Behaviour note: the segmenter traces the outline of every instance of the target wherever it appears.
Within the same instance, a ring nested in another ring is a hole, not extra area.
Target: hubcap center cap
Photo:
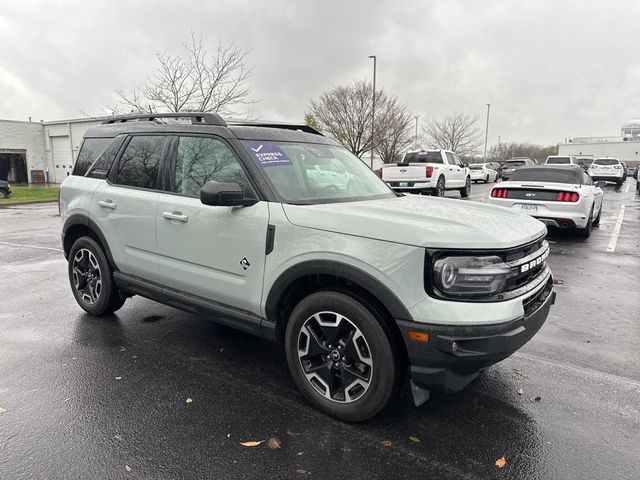
[[[330,354],[333,361],[337,361],[336,362],[340,360],[341,356],[340,352],[336,349],[333,349],[335,350],[332,350],[331,354]]]

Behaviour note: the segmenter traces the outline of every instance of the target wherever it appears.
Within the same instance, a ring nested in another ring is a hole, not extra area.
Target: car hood
[[[396,198],[356,202],[313,205],[283,205],[285,213],[292,224],[297,226],[422,247],[444,248],[507,248],[521,245],[539,238],[546,233],[546,227],[540,222],[527,215],[505,208],[474,202],[434,197],[408,195]]]

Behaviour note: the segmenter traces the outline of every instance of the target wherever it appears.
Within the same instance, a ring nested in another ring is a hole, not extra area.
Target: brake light
[[[431,166],[427,166],[426,169],[426,177],[429,178],[432,176],[433,172],[433,167]]]
[[[614,169],[620,169],[623,168],[619,165],[614,165]]]
[[[496,188],[491,191],[491,196],[495,198],[507,198],[508,196],[508,189],[502,188]]]
[[[578,193],[574,192],[559,192],[556,196],[556,200],[560,202],[576,202],[578,201],[580,197]]]
[[[588,167],[593,169],[597,168],[597,165],[593,164]]]

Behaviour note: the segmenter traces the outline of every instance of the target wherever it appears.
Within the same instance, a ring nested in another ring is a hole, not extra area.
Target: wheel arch
[[[273,284],[268,294],[265,305],[266,321],[275,324],[275,334],[276,340],[282,342],[290,314],[295,306],[306,296],[317,291],[327,290],[338,291],[349,294],[370,308],[389,325],[394,333],[399,336],[398,340],[402,340],[396,320],[413,320],[409,312],[396,295],[381,282],[363,270],[344,263],[334,261],[312,260],[291,267],[281,274]],[[404,346],[404,341],[399,343]]]
[[[105,253],[111,266],[116,270],[116,265],[113,258],[105,237],[98,225],[87,215],[79,213],[75,213],[67,217],[63,226],[62,233],[62,241],[65,258],[68,258],[69,253],[73,245],[77,239],[83,236],[88,236],[98,242]]]

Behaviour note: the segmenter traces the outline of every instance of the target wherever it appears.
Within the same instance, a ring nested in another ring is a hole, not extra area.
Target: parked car
[[[508,160],[503,164],[501,172],[501,178],[504,180],[508,179],[513,172],[520,167],[537,165],[534,159],[527,158],[521,157],[523,158],[515,158]]]
[[[490,203],[507,207],[530,215],[549,226],[575,229],[584,237],[590,236],[592,227],[599,225],[602,210],[603,192],[600,187],[605,183],[594,183],[589,175],[578,166],[558,166],[545,165],[541,166],[519,168],[511,177],[509,181],[504,182],[492,189],[489,199]]]
[[[626,163],[621,161],[620,163],[622,167],[623,177],[623,184],[626,180],[627,176],[627,168]]]
[[[91,315],[104,316],[119,310],[129,296],[138,295],[211,318],[218,322],[283,344],[293,380],[307,399],[319,409],[341,420],[363,421],[378,413],[395,396],[410,370],[414,400],[424,402],[427,390],[450,392],[461,390],[486,368],[520,349],[543,325],[555,298],[552,276],[546,262],[549,251],[545,225],[528,216],[484,204],[395,193],[360,160],[342,146],[305,125],[228,124],[218,115],[209,113],[113,117],[87,131],[74,171],[60,186],[62,241],[71,289],[79,306]],[[331,189],[309,180],[316,165],[338,164],[353,176],[353,186],[331,184]],[[188,116],[194,124],[169,120]]]
[[[11,194],[11,186],[7,181],[1,180],[0,181],[0,198],[6,198],[10,196]]]
[[[407,152],[403,157],[401,162],[383,165],[381,169],[381,177],[394,191],[403,192],[429,194],[436,196],[444,196],[447,190],[458,190],[462,197],[469,197],[471,189],[471,178],[469,170],[454,152],[445,150],[423,150]]]
[[[588,171],[589,166],[590,166],[593,161],[593,159],[591,158],[586,158],[582,157],[584,158],[577,158],[577,163],[584,169],[582,170]]]
[[[588,173],[593,180],[596,181],[602,180],[608,182],[613,182],[620,186],[624,182],[623,167],[621,163],[617,158],[608,157],[596,158],[589,168]]]
[[[635,178],[635,174],[636,168],[630,166],[626,168],[626,172],[627,176],[631,176],[631,177]]]
[[[560,156],[554,155],[556,156],[548,156],[545,162],[545,165],[579,165],[578,160],[573,156]]]
[[[639,181],[640,181],[639,174],[640,169],[640,165],[636,166],[634,171],[633,174],[633,178]]]
[[[473,164],[469,165],[471,181],[473,182],[483,181],[485,183],[498,181],[499,176],[498,169],[495,164],[491,163],[484,163],[480,164]]]

